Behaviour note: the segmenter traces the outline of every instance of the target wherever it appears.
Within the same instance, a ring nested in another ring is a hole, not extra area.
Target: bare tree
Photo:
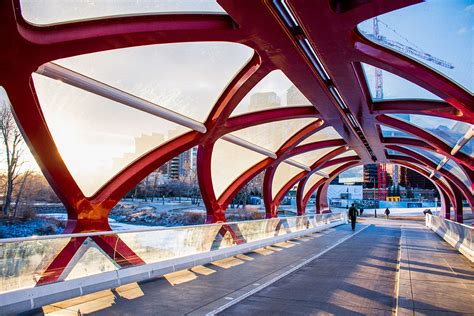
[[[4,100],[0,109],[0,131],[2,138],[2,152],[6,169],[5,176],[5,185],[4,192],[3,211],[4,215],[10,215],[11,211],[12,197],[15,186],[17,184],[17,180],[21,173],[21,167],[24,162],[22,158],[24,151],[22,147],[23,139],[17,126],[9,105]],[[27,177],[25,179],[26,182]]]

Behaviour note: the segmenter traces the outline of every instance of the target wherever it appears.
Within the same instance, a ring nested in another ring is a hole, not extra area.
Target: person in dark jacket
[[[354,204],[353,202],[350,208],[349,207],[348,216],[351,221],[351,226],[353,231],[355,230],[356,220],[358,213],[357,209]]]
[[[385,212],[384,212],[386,216],[386,219],[389,219],[390,210],[387,208],[386,208]]]

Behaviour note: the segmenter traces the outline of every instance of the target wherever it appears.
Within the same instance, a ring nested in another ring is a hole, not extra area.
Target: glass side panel
[[[390,116],[405,122],[410,123],[419,128],[429,132],[452,147],[456,144],[458,140],[466,134],[466,133],[472,126],[471,124],[443,118],[439,117],[423,115],[413,114],[390,114],[387,116]]]
[[[181,263],[185,261],[192,263],[191,255],[202,254],[203,258],[209,258],[213,255],[212,251],[235,246],[238,237],[241,244],[257,241],[277,236],[306,230],[338,221],[344,220],[344,214],[338,213],[298,216],[287,218],[277,218],[229,223],[154,229],[147,229],[138,231],[118,232],[114,234],[101,234],[116,240],[120,239],[141,259],[147,264],[162,262],[164,266],[171,267],[179,261],[163,262],[174,259],[188,257],[188,259],[179,259]],[[53,272],[45,270],[71,240],[70,236],[58,236],[54,238],[42,236],[34,237],[0,243],[0,265],[2,273],[0,273],[0,291],[2,295],[6,292],[24,288],[33,288],[38,280],[46,273]],[[72,260],[66,268],[65,262],[56,269],[73,270],[74,277],[82,277],[114,268],[105,261],[105,257],[94,250],[85,255],[79,260]],[[230,234],[222,236],[222,225],[226,225],[226,230],[235,232],[234,237]],[[120,258],[120,253],[112,252],[110,258]],[[84,265],[77,270],[75,265]],[[121,268],[117,266],[118,271],[127,267]]]
[[[407,138],[416,139],[416,137],[412,135],[394,128],[383,125],[380,125],[381,130],[383,137],[394,137]]]
[[[368,64],[361,63],[364,71],[371,96],[374,101],[404,99],[417,99],[442,100],[442,99],[421,87],[403,78],[384,70],[380,70],[383,80],[383,84],[381,88],[381,94],[377,98],[376,87],[376,77],[375,73],[377,68]]]
[[[444,164],[444,165],[442,169],[444,169],[448,171],[463,182],[466,186],[466,187],[470,188],[471,187],[471,183],[468,178],[467,176],[461,168],[456,162],[451,159]]]
[[[472,138],[462,147],[461,147],[460,151],[465,154],[471,156],[469,157],[474,158],[474,138]]]
[[[328,147],[326,148],[322,148],[317,150],[311,151],[298,155],[291,157],[291,159],[303,164],[309,167],[318,160],[326,155],[338,147]]]
[[[275,197],[288,181],[301,172],[305,171],[304,170],[293,166],[288,164],[284,162],[283,162],[278,165],[278,166],[275,172],[272,185],[272,198],[276,198]]]
[[[37,74],[33,74],[34,85],[48,126],[59,152],[69,171],[82,191],[87,196],[91,196],[104,184],[126,166],[144,154],[173,138],[186,133],[188,129],[165,120],[120,104],[61,82]]]
[[[233,116],[274,108],[293,106],[303,106],[311,104],[299,90],[287,77],[281,70],[274,70],[261,80],[242,100],[234,110],[231,116]]]
[[[473,10],[472,1],[465,0],[453,1],[431,0],[410,6],[378,16],[376,23],[372,18],[359,24],[358,28],[367,38],[376,43],[396,51],[430,67],[464,87],[472,93],[474,89],[474,78],[471,73],[474,68],[474,61],[473,57],[474,49],[472,44],[473,34],[472,24],[473,16]],[[378,24],[378,36],[373,32]]]
[[[55,63],[91,78],[201,122],[205,121],[210,111],[221,94],[231,80],[253,55],[253,50],[241,44],[226,42],[191,42],[154,45],[126,48],[82,55],[54,61]]]
[[[303,197],[305,197],[308,192],[312,187],[314,185],[319,181],[324,178],[324,177],[315,173],[313,173],[308,179],[305,185],[303,192]]]
[[[157,1],[143,0],[135,0],[131,1],[125,0],[76,0],[72,1],[60,0],[21,0],[20,4],[23,18],[32,24],[41,25],[57,24],[116,16],[173,13],[226,13],[214,0],[161,0]]]
[[[257,163],[267,158],[267,157],[263,155],[226,141],[221,139],[219,139],[214,146],[211,163],[211,172],[214,189],[215,194],[217,198],[224,192],[227,187],[243,173]]]
[[[435,152],[412,146],[400,146],[403,147],[421,155],[426,158],[427,158],[436,164],[440,164],[439,163],[443,158],[444,160],[444,155],[439,154]]]
[[[65,279],[66,280],[70,280],[82,277],[106,272],[111,271],[118,270],[119,266],[114,264],[112,260],[99,248],[94,246],[90,246],[80,258],[74,264],[74,266]],[[82,247],[87,247],[86,244],[92,244],[92,242],[89,238]],[[89,263],[94,262],[94,265]]]
[[[234,135],[271,151],[275,151],[279,149],[284,142],[303,128],[316,121],[314,118],[303,118],[299,119],[294,119],[263,124],[254,126],[236,131],[232,133]]]
[[[333,158],[331,160],[347,157],[358,157],[357,153],[353,150],[349,150],[345,152],[341,154],[340,154]]]
[[[329,175],[335,170],[341,166],[345,164],[346,163],[338,163],[340,164],[336,164],[332,166],[326,167],[322,169],[318,170],[325,173]]]
[[[339,134],[334,128],[329,126],[313,134],[300,143],[299,145],[303,145],[315,142],[328,140],[337,139],[342,139],[342,138]]]

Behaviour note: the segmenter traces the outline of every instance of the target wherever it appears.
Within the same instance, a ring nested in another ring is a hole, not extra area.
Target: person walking
[[[386,208],[385,212],[384,212],[386,216],[386,219],[389,219],[390,210],[387,208]]]
[[[355,230],[356,220],[358,213],[357,209],[354,204],[353,202],[350,208],[349,207],[348,216],[351,221],[352,232],[353,231]]]

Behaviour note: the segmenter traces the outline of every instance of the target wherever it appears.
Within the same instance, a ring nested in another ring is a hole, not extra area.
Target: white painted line
[[[401,256],[403,249],[402,250],[403,245],[405,236],[403,226],[401,228],[401,235],[399,241],[399,250],[397,260],[397,274],[395,292],[395,301],[396,299],[395,306],[395,315],[398,315],[399,305],[399,299],[400,285],[401,265]]]
[[[340,240],[336,243],[330,247],[319,253],[307,259],[303,262],[299,264],[287,271],[279,275],[265,283],[254,289],[221,306],[206,314],[206,316],[211,316],[221,312],[238,303],[250,296],[262,290],[290,274],[296,271],[336,247],[342,243],[363,231],[373,225],[368,225],[360,230]]]

